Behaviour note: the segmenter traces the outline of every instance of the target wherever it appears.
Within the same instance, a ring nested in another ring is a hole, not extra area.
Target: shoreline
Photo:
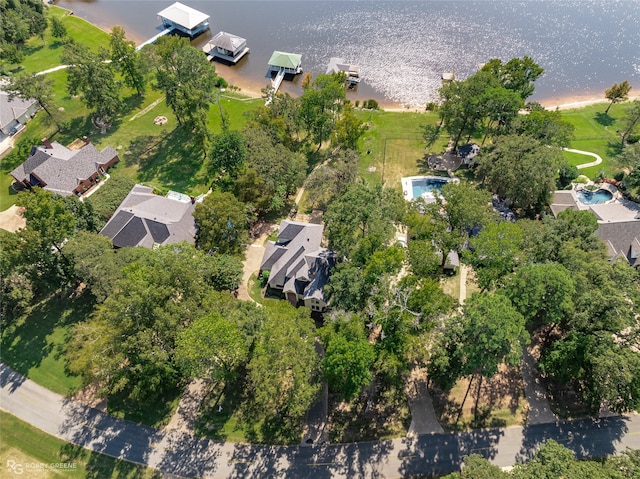
[[[587,93],[577,93],[567,94],[552,98],[536,100],[547,110],[564,110],[575,109],[602,103],[606,104],[610,102],[604,97],[605,93],[603,89],[599,96],[595,96],[593,92]],[[233,66],[229,66],[213,61],[210,63],[215,66],[217,73],[231,85],[239,88],[238,93],[252,99],[262,98],[262,88],[268,85],[268,79],[261,85],[259,80],[246,78],[233,70]],[[376,92],[372,99],[376,100],[380,106],[380,110],[392,112],[406,112],[421,113],[426,111],[421,106],[395,102],[385,97],[380,93]],[[94,23],[83,17],[75,16],[109,34],[112,27],[108,27],[105,19]],[[138,43],[142,42],[134,32],[128,32],[128,38]],[[299,94],[290,90],[284,82],[281,91],[286,92],[295,97]],[[69,15],[75,15],[73,11],[68,8],[54,4],[50,6],[67,11]],[[633,95],[625,102],[629,102],[640,99],[640,95]]]

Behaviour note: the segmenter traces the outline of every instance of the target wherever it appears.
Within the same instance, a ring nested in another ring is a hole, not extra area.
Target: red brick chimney
[[[88,137],[87,136],[83,136],[82,139],[84,141],[85,145],[87,145],[91,143]]]
[[[44,143],[45,149],[53,149],[53,147],[49,139],[45,137],[42,140],[43,145]]]

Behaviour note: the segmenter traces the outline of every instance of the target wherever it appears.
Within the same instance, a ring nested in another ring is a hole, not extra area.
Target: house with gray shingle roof
[[[36,113],[40,106],[35,99],[24,100],[20,98],[16,97],[9,101],[9,92],[5,91],[8,81],[0,81],[0,136],[4,135],[11,136],[21,129],[24,124]]]
[[[640,205],[629,200],[621,198],[614,201],[603,204],[586,205],[581,203],[573,190],[555,191],[551,209],[555,217],[565,209],[582,210],[587,210],[595,215],[599,226],[595,233],[606,244],[610,260],[623,259],[636,268],[640,267]]]
[[[100,151],[87,140],[79,150],[72,150],[58,143],[43,139],[44,146],[33,146],[27,160],[10,173],[16,181],[28,188],[37,186],[63,196],[75,195],[80,196],[98,181],[99,175],[104,173],[120,160],[115,149],[109,146]]]
[[[324,287],[328,282],[331,268],[335,265],[335,252],[321,246],[323,230],[323,225],[305,223],[283,220],[280,225],[277,241],[268,241],[259,272],[270,271],[267,283],[270,289],[281,292],[289,302],[295,306],[303,304],[313,311],[322,312],[326,310],[328,299],[324,292]]]
[[[153,194],[153,188],[140,185],[135,185],[100,232],[101,234],[110,238],[115,248],[140,246],[150,248],[159,245],[171,244],[183,241],[195,244],[196,225],[193,215],[195,208],[195,201],[183,195],[169,195],[165,197]]]

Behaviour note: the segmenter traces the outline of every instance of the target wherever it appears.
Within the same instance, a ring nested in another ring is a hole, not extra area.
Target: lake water
[[[194,46],[202,46],[212,35],[222,30],[247,38],[251,53],[233,67],[216,64],[219,73],[231,83],[258,90],[267,84],[267,62],[274,49],[302,54],[303,69],[314,74],[324,73],[330,57],[342,57],[348,62],[360,65],[363,82],[349,96],[353,99],[377,98],[382,104],[422,105],[436,98],[442,72],[455,72],[459,78],[465,78],[490,58],[508,59],[529,54],[546,72],[536,83],[535,100],[551,102],[572,97],[601,97],[605,89],[622,80],[629,81],[637,94],[640,89],[640,0],[615,1],[599,0],[573,2],[561,0],[497,1],[366,1],[269,1],[242,0],[228,1],[182,0],[185,4],[211,15],[210,30],[193,41]],[[115,25],[123,25],[129,38],[140,43],[161,30],[156,13],[174,2],[151,0],[60,0],[55,4],[72,10],[77,15],[108,30]],[[301,74],[292,82],[284,82],[282,89],[295,94],[300,92]]]

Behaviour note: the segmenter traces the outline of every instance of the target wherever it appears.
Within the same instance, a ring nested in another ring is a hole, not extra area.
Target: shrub
[[[563,189],[568,186],[571,182],[579,176],[579,169],[575,166],[566,164],[561,167],[559,171],[559,175],[557,181],[559,188]]]
[[[108,221],[115,211],[134,185],[134,181],[127,177],[112,177],[104,183],[99,190],[95,192],[92,196],[86,199],[93,207],[96,214],[101,217],[104,221]]]

